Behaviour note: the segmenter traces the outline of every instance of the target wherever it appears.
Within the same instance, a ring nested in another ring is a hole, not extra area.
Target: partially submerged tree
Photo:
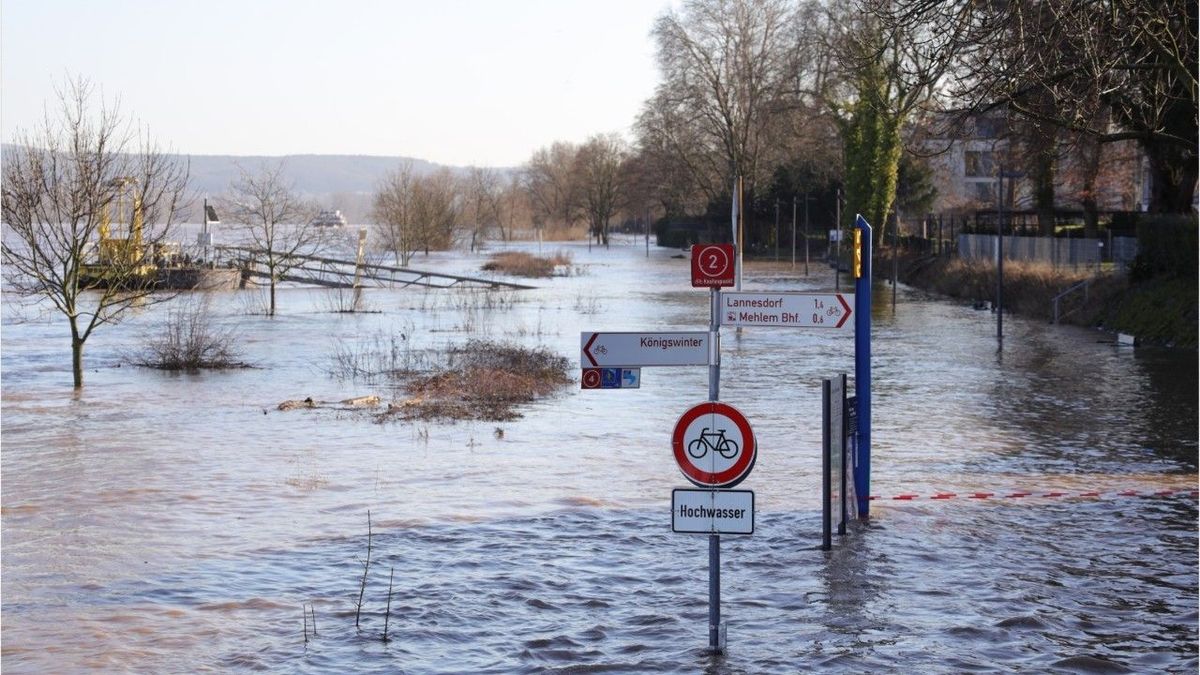
[[[373,209],[373,217],[378,225],[377,236],[382,249],[392,253],[398,266],[407,266],[421,239],[416,218],[415,195],[414,195],[416,176],[411,162],[405,162],[401,166],[385,175],[378,186],[375,195]]]
[[[624,188],[621,173],[626,150],[619,136],[612,134],[601,134],[592,137],[579,148],[575,158],[574,172],[581,210],[588,221],[591,238],[607,247],[609,243],[609,226],[612,218],[622,206]]]
[[[416,250],[442,250],[453,244],[457,228],[461,219],[462,203],[458,182],[447,169],[425,176],[416,175],[411,163],[406,163],[384,176],[377,189],[374,201],[373,215],[379,226],[378,237],[382,248],[394,255],[397,265],[407,266]]]
[[[419,244],[427,256],[431,250],[445,250],[453,245],[460,224],[463,204],[459,182],[451,171],[443,168],[431,174],[420,177],[415,184],[415,199],[416,219],[422,226],[419,230],[421,237]]]
[[[240,229],[246,242],[253,250],[254,262],[262,267],[268,279],[269,289],[268,316],[274,316],[276,312],[276,286],[289,272],[305,262],[304,257],[319,254],[327,241],[324,231],[312,222],[318,208],[297,196],[283,176],[283,163],[264,165],[253,171],[240,167],[240,176],[231,184],[231,196],[227,209],[235,226]]]
[[[574,223],[578,198],[573,169],[577,147],[569,143],[555,142],[550,147],[541,148],[534,153],[522,172],[523,181],[528,195],[535,227],[540,230],[548,226],[558,226],[569,229]]]
[[[490,168],[472,167],[463,181],[464,204],[463,215],[463,223],[470,236],[469,249],[473,251],[482,244],[493,230],[497,230],[503,240],[506,236],[502,221],[502,209],[503,189],[500,176],[495,170]]]
[[[77,389],[83,386],[83,348],[97,327],[119,322],[128,310],[169,296],[153,296],[155,277],[152,261],[156,245],[167,235],[184,200],[188,169],[162,152],[149,136],[133,128],[115,104],[93,101],[92,86],[84,79],[71,79],[59,93],[56,114],[48,113],[39,128],[17,133],[15,149],[4,158],[1,214],[8,228],[0,243],[8,289],[30,299],[44,299],[67,318],[71,335],[73,384]],[[129,220],[114,224],[111,217],[120,209]]]

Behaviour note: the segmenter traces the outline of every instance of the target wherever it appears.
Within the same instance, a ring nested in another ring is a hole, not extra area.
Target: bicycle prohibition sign
[[[729,488],[742,481],[752,469],[756,459],[756,445],[753,431],[742,413],[728,404],[714,401],[695,405],[681,416],[672,435],[672,449],[678,465],[687,479],[697,486],[708,488]]]
[[[699,437],[692,440],[688,445],[688,453],[692,458],[701,459],[710,451],[719,453],[723,458],[732,459],[737,455],[739,450],[738,445],[734,440],[727,438],[725,429],[720,429],[714,432],[709,432],[707,427],[703,427]]]

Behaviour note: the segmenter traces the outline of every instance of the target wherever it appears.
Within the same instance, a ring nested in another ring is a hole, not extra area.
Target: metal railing
[[[1060,318],[1065,316],[1081,308],[1088,300],[1088,291],[1091,280],[1084,280],[1071,286],[1054,297],[1052,301],[1053,307],[1053,323],[1057,324]],[[1082,288],[1082,294],[1083,300],[1081,304],[1073,309],[1060,313],[1060,302],[1069,295],[1076,292]]]

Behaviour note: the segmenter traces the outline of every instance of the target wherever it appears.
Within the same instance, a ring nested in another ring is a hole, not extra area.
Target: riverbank
[[[1013,314],[1050,321],[1054,320],[1054,299],[1068,289],[1086,282],[1086,295],[1082,286],[1059,299],[1059,322],[1090,327],[1134,336],[1139,343],[1185,349],[1197,349],[1198,301],[1196,279],[1162,276],[1131,284],[1128,275],[1084,269],[1057,268],[1044,264],[1006,261],[1004,269],[1003,305]],[[898,263],[898,277],[905,284],[966,301],[993,304],[996,296],[996,266],[989,261],[965,261],[961,259],[901,253]],[[875,264],[880,277],[889,277],[892,266],[890,255],[886,254]]]

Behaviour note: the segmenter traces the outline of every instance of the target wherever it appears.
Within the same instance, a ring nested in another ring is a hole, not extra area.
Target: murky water
[[[813,669],[850,672],[1076,671],[1195,672],[1197,668],[1197,512],[1195,496],[1118,497],[1116,490],[1194,489],[1197,478],[1197,359],[1193,355],[1117,347],[1091,331],[1010,318],[1003,350],[997,351],[992,315],[902,289],[895,314],[882,293],[875,312],[874,494],[1024,490],[1103,491],[1106,497],[1020,500],[875,501],[871,523],[819,551],[820,377],[854,369],[850,334],[784,329],[725,330],[721,394],[750,417],[760,445],[757,466],[742,487],[756,490],[756,534],[723,539],[723,606],[730,641],[726,656],[707,656],[706,537],[670,533],[669,491],[686,485],[669,452],[669,433],[680,413],[708,395],[705,368],[646,368],[641,390],[569,392],[523,409],[524,418],[510,423],[380,424],[349,410],[275,410],[286,399],[334,400],[387,390],[328,376],[336,348],[392,335],[416,352],[483,336],[552,348],[575,361],[583,330],[701,330],[707,324],[707,293],[689,288],[687,261],[625,241],[610,250],[555,244],[573,254],[579,274],[487,300],[469,293],[372,290],[366,303],[378,313],[338,314],[328,291],[289,289],[280,294],[280,317],[255,316],[256,293],[229,293],[216,299],[219,324],[238,330],[251,369],[181,376],[131,367],[126,356],[162,318],[162,306],[97,333],[88,345],[85,390],[71,392],[67,334],[61,321],[7,307],[3,329],[3,667],[6,672],[136,671],[465,672],[791,672]],[[746,288],[825,291],[833,283],[824,269],[805,279],[802,265],[749,273]],[[459,252],[413,262],[471,274],[483,258]],[[355,621],[370,510],[373,559],[356,631]]]

